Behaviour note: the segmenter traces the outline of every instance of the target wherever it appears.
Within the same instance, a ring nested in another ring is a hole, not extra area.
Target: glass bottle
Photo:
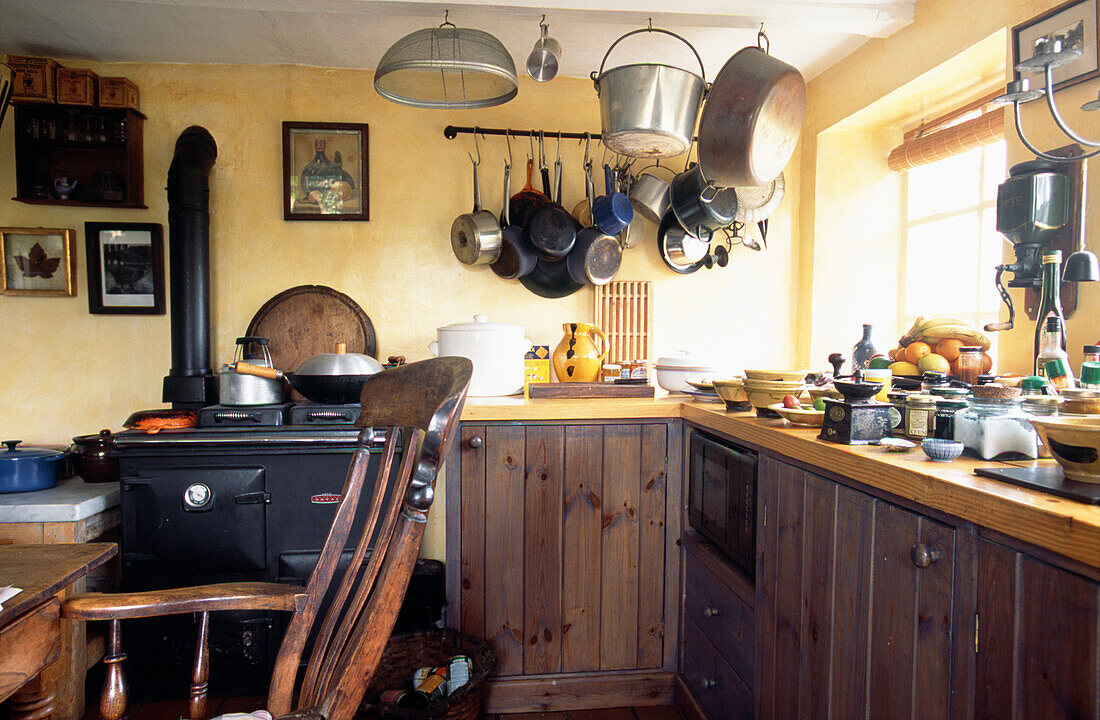
[[[1075,388],[1075,384],[1072,372],[1070,372],[1068,361],[1060,358],[1056,358],[1046,362],[1044,369],[1044,373],[1050,384],[1057,391]]]
[[[1033,352],[1035,359],[1035,371],[1038,375],[1040,368],[1038,357],[1041,347],[1041,336],[1047,317],[1053,315],[1059,318],[1061,330],[1060,347],[1064,351],[1067,346],[1065,319],[1060,300],[1061,274],[1061,250],[1056,250],[1042,254],[1042,288],[1034,339]]]
[[[1083,349],[1083,362],[1100,362],[1100,345],[1085,345]]]
[[[852,358],[852,366],[853,372],[858,369],[866,369],[872,357],[877,354],[875,346],[871,337],[873,326],[870,324],[863,324],[863,332],[862,339],[853,347]]]
[[[340,179],[342,169],[330,160],[326,154],[326,141],[318,138],[315,142],[315,156],[302,170],[300,174],[300,191],[304,199],[309,200],[312,192],[322,192],[329,188],[333,182]]]
[[[1039,353],[1037,357],[1038,375],[1045,376],[1046,363],[1055,360],[1065,361],[1068,365],[1068,355],[1063,347],[1064,336],[1060,319],[1054,315],[1049,315],[1046,319],[1040,337]]]

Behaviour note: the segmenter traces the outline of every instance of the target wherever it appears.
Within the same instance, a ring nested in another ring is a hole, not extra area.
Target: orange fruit
[[[960,354],[960,348],[964,346],[963,341],[952,338],[941,340],[936,349],[936,353],[944,357],[949,361],[953,361],[957,360]]]
[[[897,353],[898,355],[899,350],[898,348],[894,348],[889,350],[887,355],[891,361],[896,361]]]
[[[993,367],[993,360],[988,353],[983,352],[982,373],[985,374],[989,374]]]
[[[915,364],[919,363],[920,359],[931,353],[931,348],[929,344],[919,341],[908,344],[905,350],[905,359],[909,362]]]

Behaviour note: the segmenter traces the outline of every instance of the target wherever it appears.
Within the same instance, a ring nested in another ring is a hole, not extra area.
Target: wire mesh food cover
[[[376,71],[374,84],[378,93],[395,102],[415,107],[436,108],[485,108],[505,103],[517,95],[517,76],[513,59],[501,42],[488,33],[474,29],[446,26],[416,31],[397,41],[383,56]]]

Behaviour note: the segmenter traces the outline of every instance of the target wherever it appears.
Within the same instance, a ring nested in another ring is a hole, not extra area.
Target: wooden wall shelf
[[[143,114],[133,109],[31,103],[15,105],[16,200],[27,204],[84,207],[144,208],[143,141]],[[61,176],[76,180],[76,188],[69,199],[61,199],[55,187],[55,182]]]

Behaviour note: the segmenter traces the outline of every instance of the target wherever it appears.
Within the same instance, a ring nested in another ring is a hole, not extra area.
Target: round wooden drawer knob
[[[940,560],[942,556],[941,549],[927,546],[919,542],[912,546],[910,554],[911,559],[914,565],[919,568],[926,568]]]
[[[705,618],[712,618],[717,617],[721,615],[721,610],[717,607],[712,606],[708,606],[704,608],[702,613]]]
[[[483,439],[479,436],[474,436],[470,437],[467,443],[469,447],[475,449],[480,448],[483,444]]]

